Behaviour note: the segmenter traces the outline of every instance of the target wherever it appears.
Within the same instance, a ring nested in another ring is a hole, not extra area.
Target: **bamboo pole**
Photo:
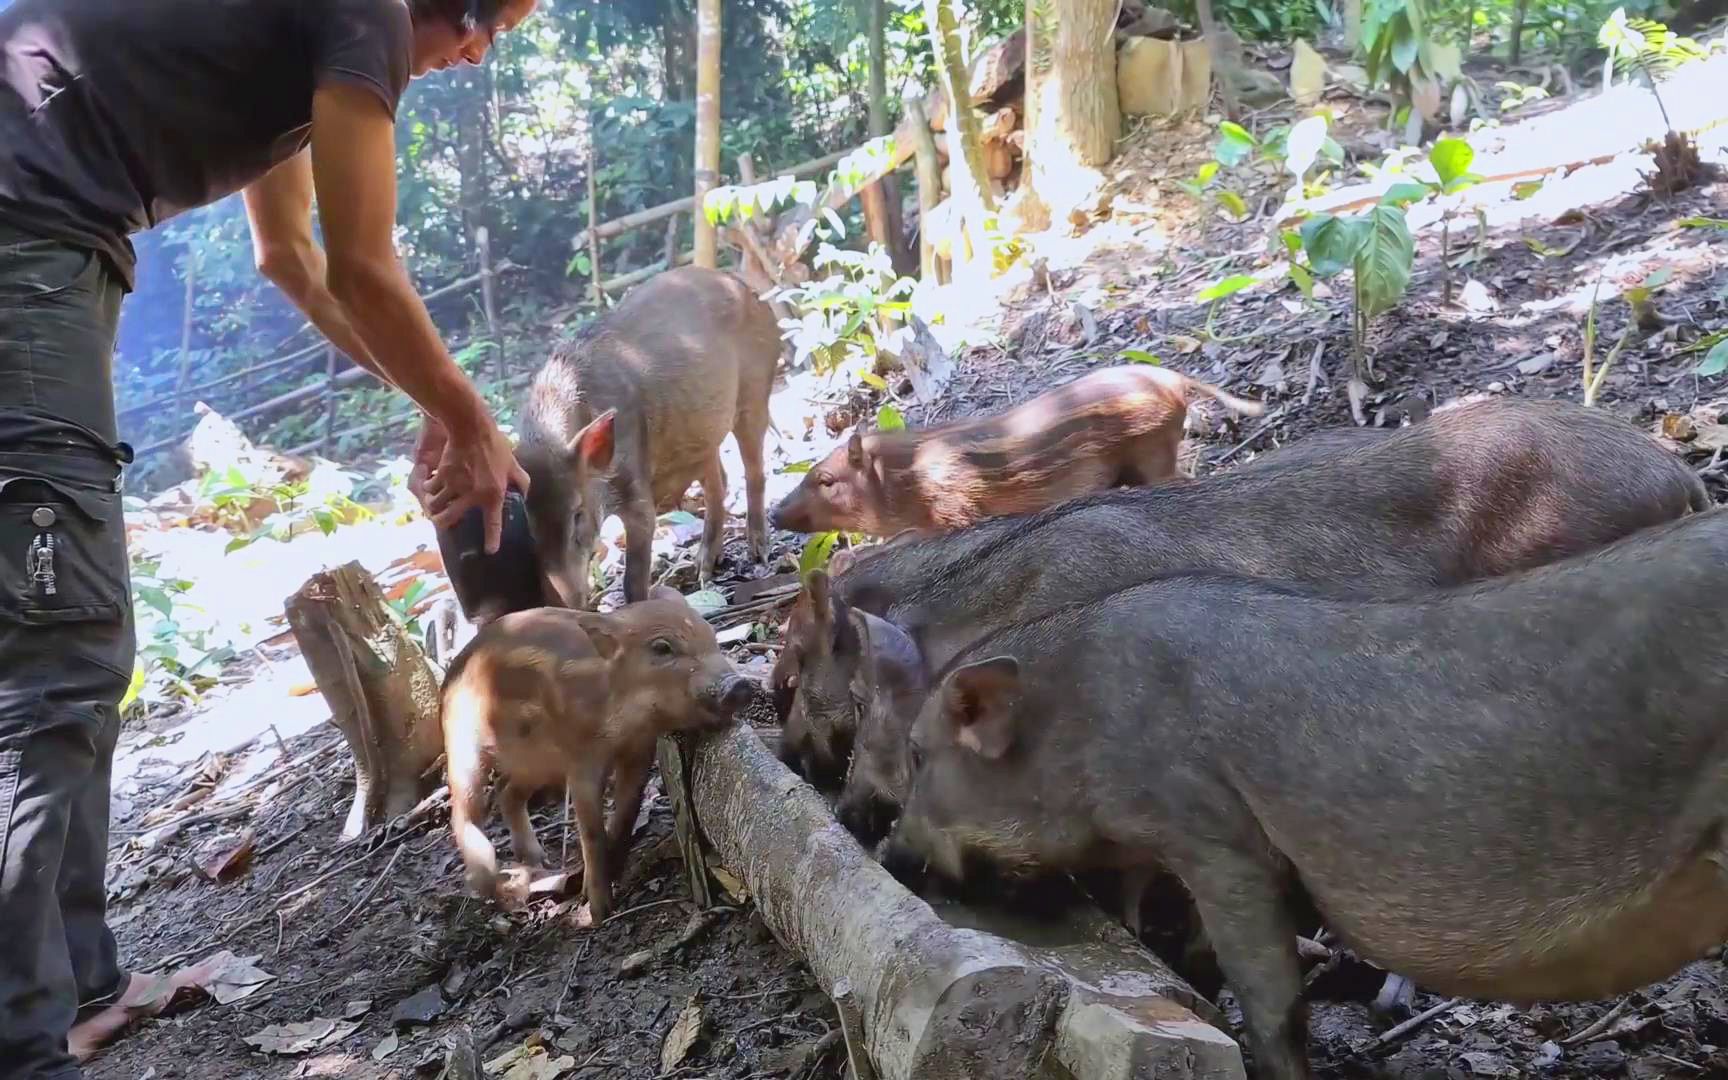
[[[694,230],[694,261],[699,266],[713,268],[717,265],[718,241],[716,228],[703,210],[703,201],[707,193],[719,184],[721,31],[722,13],[720,0],[697,0],[698,42],[693,220]]]

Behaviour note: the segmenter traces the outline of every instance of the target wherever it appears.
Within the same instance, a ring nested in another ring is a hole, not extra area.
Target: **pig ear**
[[[1011,746],[1014,735],[1014,710],[1020,686],[1020,674],[1017,660],[1011,656],[998,656],[959,668],[948,677],[944,690],[944,708],[954,726],[956,743],[988,759],[1000,759]]]
[[[593,420],[576,434],[571,440],[568,448],[572,457],[582,460],[591,468],[602,471],[610,468],[613,458],[615,441],[614,436],[616,409],[608,409]]]
[[[863,470],[866,462],[866,455],[863,444],[861,432],[854,428],[847,445],[848,465],[855,470]]]
[[[579,621],[584,631],[600,656],[607,661],[613,660],[622,647],[622,638],[616,625],[609,616],[597,613],[582,612],[579,617]]]

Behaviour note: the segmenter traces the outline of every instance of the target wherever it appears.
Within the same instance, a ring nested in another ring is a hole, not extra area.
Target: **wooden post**
[[[590,273],[595,307],[602,310],[606,307],[605,294],[601,286],[602,278],[600,259],[600,241],[598,229],[596,159],[592,118],[590,118],[587,181],[589,224],[588,237],[591,264]]]
[[[327,456],[332,452],[337,415],[336,383],[337,373],[337,350],[331,345],[326,347],[326,380],[324,386],[325,410],[325,432],[319,451]]]
[[[664,256],[666,269],[671,269],[677,265],[679,224],[679,215],[675,214],[667,219],[664,241]]]
[[[759,261],[754,256],[750,246],[746,241],[740,253],[741,270],[748,281],[758,268],[763,274],[767,274],[767,267],[759,265]],[[753,186],[756,180],[753,157],[749,152],[739,155],[738,164],[740,182],[746,187]],[[739,218],[737,225],[741,240],[744,232],[755,228],[759,219],[753,215],[748,219]]]
[[[906,103],[906,112],[912,134],[920,207],[920,270],[923,278],[941,283],[942,279],[937,264],[935,243],[930,232],[930,216],[941,201],[941,174],[937,147],[921,102],[910,98]]]
[[[287,621],[331,714],[331,721],[344,735],[356,762],[356,794],[341,835],[348,840],[414,807],[426,792],[421,777],[443,752],[438,683],[419,646],[392,615],[374,578],[356,561],[315,574],[284,603]]]
[[[697,0],[698,35],[694,205],[693,211],[695,264],[712,269],[717,265],[718,244],[717,231],[702,208],[706,194],[719,183],[721,34],[722,12],[721,0]]]
[[[196,282],[200,260],[197,250],[189,245],[187,255],[179,368],[176,381],[176,394],[170,427],[185,413],[185,393],[190,374],[191,358],[190,351],[196,290]]]
[[[487,325],[488,336],[495,349],[494,371],[497,381],[501,383],[506,377],[506,369],[503,338],[500,332],[497,317],[489,237],[489,230],[483,225],[476,229],[476,245],[480,264],[479,268],[483,310]]]

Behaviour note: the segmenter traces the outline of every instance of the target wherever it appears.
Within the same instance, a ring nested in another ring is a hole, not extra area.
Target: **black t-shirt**
[[[130,288],[136,259],[128,236],[238,191],[309,144],[313,90],[329,81],[346,81],[372,90],[393,115],[410,76],[412,35],[406,0],[11,0],[0,0],[0,219],[32,233],[86,245],[108,253]]]

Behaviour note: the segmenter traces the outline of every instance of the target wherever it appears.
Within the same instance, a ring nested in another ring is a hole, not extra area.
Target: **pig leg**
[[[1271,1080],[1309,1080],[1306,1007],[1301,998],[1302,978],[1296,943],[1298,931],[1285,906],[1277,872],[1264,861],[1238,851],[1205,852],[1184,874],[1226,980],[1242,1008],[1247,1040],[1257,1064],[1255,1076]]]
[[[750,557],[758,564],[767,563],[769,547],[765,502],[764,444],[768,415],[764,408],[759,416],[752,410],[740,416],[733,431],[741,453],[746,482],[747,535]]]
[[[607,834],[607,844],[611,862],[609,869],[614,880],[621,878],[628,859],[635,822],[640,810],[645,788],[654,760],[651,746],[649,751],[638,756],[620,756],[614,767],[613,814]]]
[[[1179,474],[1178,462],[1182,436],[1181,415],[1164,428],[1134,440],[1126,449],[1123,455],[1116,483],[1125,486],[1151,486],[1176,478]]]
[[[650,571],[653,557],[652,547],[655,523],[655,515],[651,501],[646,493],[633,493],[631,497],[619,510],[618,514],[625,527],[625,550],[624,591],[626,604],[647,600]]]
[[[452,833],[465,866],[467,886],[472,896],[489,899],[494,893],[497,873],[496,851],[479,824],[485,820],[487,808],[484,784],[489,763],[480,740],[480,732],[489,728],[485,696],[465,685],[445,702],[444,726],[448,782],[450,792]]]
[[[707,464],[701,480],[704,500],[704,528],[697,556],[700,583],[705,587],[711,583],[723,546],[726,511],[725,506],[726,482],[722,460],[716,450]]]
[[[608,871],[608,857],[602,801],[606,778],[604,764],[597,767],[588,765],[569,774],[571,806],[578,823],[580,845],[584,864],[584,885],[592,921],[597,924],[605,919],[611,910],[611,877]]]
[[[530,791],[507,781],[500,797],[501,811],[510,829],[513,849],[519,861],[532,868],[541,869],[547,866],[546,855],[535,834],[527,809]]]

